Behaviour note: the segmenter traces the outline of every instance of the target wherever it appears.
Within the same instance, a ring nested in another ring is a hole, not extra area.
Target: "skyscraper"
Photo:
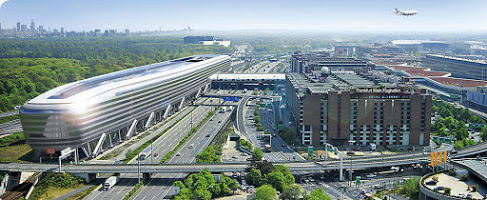
[[[44,32],[43,26],[41,24],[38,29],[38,33],[43,34]]]
[[[30,28],[30,32],[33,34],[36,34],[37,33],[36,29],[35,22],[32,21],[31,24]]]
[[[16,27],[18,28],[16,29],[18,33],[21,33],[21,26],[20,22],[18,22]]]
[[[23,24],[22,24],[20,28],[21,31],[20,32],[25,35],[26,34],[28,33],[28,29],[27,25]]]

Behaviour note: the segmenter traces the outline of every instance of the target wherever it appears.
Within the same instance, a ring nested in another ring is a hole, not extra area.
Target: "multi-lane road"
[[[140,160],[141,164],[155,164],[161,162],[165,154],[174,149],[177,145],[189,132],[192,126],[194,127],[204,119],[208,114],[208,112],[213,110],[216,108],[218,101],[210,99],[206,101],[199,106],[189,106],[189,109],[194,109],[190,114],[183,118],[175,125],[159,138],[152,144],[152,150],[149,156],[144,160]],[[138,181],[139,176],[136,174],[122,174],[121,177],[120,182],[108,191],[101,190],[93,192],[85,199],[122,199]],[[138,161],[134,159],[128,163],[133,165]],[[159,156],[155,157],[155,153],[159,153]],[[164,130],[159,130],[156,132],[161,132]],[[203,100],[199,100],[200,103]]]
[[[230,117],[231,112],[225,112],[221,113],[217,111],[215,114],[194,133],[188,139],[176,152],[172,157],[165,162],[168,164],[187,164],[196,163],[196,155],[202,152],[209,144]],[[149,200],[156,199],[163,199],[171,197],[171,187],[174,182],[181,178],[185,177],[187,173],[158,173],[152,177],[135,197],[135,199]],[[225,102],[222,106],[234,106],[236,103]]]

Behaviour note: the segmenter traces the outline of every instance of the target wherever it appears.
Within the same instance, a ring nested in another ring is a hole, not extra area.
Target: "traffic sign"
[[[46,148],[46,154],[55,154],[55,148]]]

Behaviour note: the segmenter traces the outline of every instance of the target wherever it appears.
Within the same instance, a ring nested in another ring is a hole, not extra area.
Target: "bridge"
[[[428,164],[430,157],[429,153],[418,153],[416,154],[402,154],[383,157],[368,157],[356,158],[352,160],[346,158],[343,162],[343,169],[362,169],[380,167],[386,167],[416,164]],[[198,172],[206,168],[215,173],[228,172],[245,172],[249,167],[250,162],[243,162],[239,163],[225,163],[203,164],[192,164],[160,165],[140,164],[140,173],[191,173]],[[138,165],[132,164],[81,164],[79,165],[62,165],[62,171],[75,174],[84,173],[138,173]],[[308,171],[336,170],[340,169],[340,160],[328,160],[326,161],[312,162],[308,161],[294,162],[279,162],[273,163],[287,166],[291,172]],[[9,163],[4,163],[0,165],[0,171],[15,172],[29,171],[30,172],[56,172],[60,169],[58,165],[48,164],[31,164]],[[487,151],[487,143],[482,143],[477,145],[460,150],[457,155],[451,158],[459,158],[479,154]]]
[[[485,160],[471,159],[464,159],[462,160],[453,160],[452,163],[456,165],[460,166],[466,169],[471,173],[475,175],[475,176],[479,178],[486,183],[487,183],[487,164]]]

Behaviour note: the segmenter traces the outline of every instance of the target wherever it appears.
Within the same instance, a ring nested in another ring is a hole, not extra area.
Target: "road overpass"
[[[215,173],[228,172],[242,172],[246,171],[250,163],[229,163],[199,164],[190,164],[162,165],[140,164],[140,173],[189,173],[198,172],[206,168]],[[419,154],[404,154],[386,157],[373,157],[359,158],[351,160],[344,160],[343,169],[362,169],[380,167],[385,167],[424,163],[428,163],[430,155],[421,153]],[[74,173],[137,173],[137,165],[133,164],[83,164],[79,165],[64,165],[62,168],[63,172]],[[292,171],[310,171],[333,170],[339,169],[339,160],[327,160],[329,161],[313,162],[308,161],[298,162],[288,162],[274,163],[285,165]],[[56,172],[59,170],[58,165],[46,164],[30,164],[9,163],[5,164],[0,164],[0,171],[13,172],[21,172],[25,171],[36,172]],[[452,158],[459,158],[482,153],[487,151],[487,143],[484,143],[458,151],[460,152]],[[354,162],[351,166],[347,163]]]

